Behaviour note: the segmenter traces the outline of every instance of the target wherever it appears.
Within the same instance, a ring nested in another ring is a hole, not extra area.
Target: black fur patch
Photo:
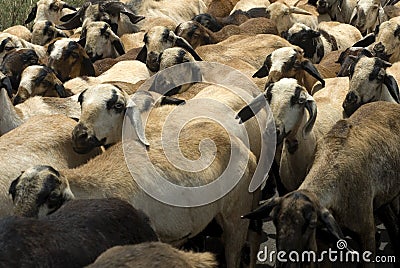
[[[0,53],[4,51],[6,44],[12,40],[9,38],[7,38],[3,40],[0,45]]]
[[[118,96],[116,90],[113,89],[112,92],[111,100],[110,98],[106,103],[107,110],[111,110],[116,103],[118,99]]]
[[[78,97],[78,101],[80,104],[81,106],[84,100],[84,93],[88,90],[86,89],[83,91],[82,91]]]
[[[300,47],[304,50],[304,56],[307,58],[313,58],[314,54],[317,52],[318,57],[322,57],[324,52],[323,50],[323,46],[320,45],[318,46],[317,38],[321,38],[320,37],[316,37],[309,31],[303,29],[300,32],[292,34],[289,38],[287,38],[290,43],[296,45]],[[322,55],[318,55],[321,53],[321,46],[322,48]]]
[[[295,92],[294,96],[292,96],[290,101],[290,105],[293,106],[298,103],[301,91],[302,91],[302,87],[298,86],[297,86],[295,90]]]
[[[42,205],[47,201],[50,196],[50,194],[53,192],[56,187],[60,186],[61,182],[52,174],[51,174],[47,176],[43,183],[41,190],[38,195],[36,201],[36,203],[38,207]]]
[[[400,25],[398,26],[397,27],[395,31],[394,34],[395,37],[400,37]]]
[[[70,56],[72,52],[75,52],[73,51],[79,48],[79,47],[78,43],[77,43],[73,41],[72,41],[70,42],[69,42],[66,48],[65,52],[65,56],[68,57]]]
[[[292,55],[288,61],[289,62],[285,62],[282,67],[282,71],[284,72],[288,72],[293,68],[295,68],[295,64],[297,56],[296,54],[294,55]]]
[[[270,103],[272,98],[272,92],[273,84],[271,84],[267,86],[265,94],[265,97],[268,103]]]
[[[46,77],[48,74],[52,72],[52,69],[46,66],[43,66],[39,72],[38,76],[35,78],[34,83],[36,86],[43,82],[43,81]]]
[[[219,23],[217,21],[214,17],[209,14],[205,13],[203,14],[199,14],[192,18],[192,20],[197,22],[214,32],[216,32],[222,29],[222,25]]]
[[[183,63],[189,61],[184,58],[186,54],[186,51],[184,49],[180,49],[178,55],[175,56],[175,63],[178,64]]]

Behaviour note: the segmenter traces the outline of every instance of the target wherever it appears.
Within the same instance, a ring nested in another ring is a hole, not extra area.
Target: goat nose
[[[354,92],[349,92],[346,97],[346,102],[349,103],[353,103],[357,102],[358,97],[357,96]]]
[[[150,52],[148,56],[149,57],[149,61],[153,62],[157,62],[159,57],[158,58],[158,54],[154,52]]]
[[[372,49],[376,52],[384,52],[385,47],[384,46],[380,41],[379,43],[375,44],[374,48]]]
[[[80,124],[79,124],[74,128],[73,133],[73,138],[77,140],[86,140],[88,137],[88,132],[86,127]]]

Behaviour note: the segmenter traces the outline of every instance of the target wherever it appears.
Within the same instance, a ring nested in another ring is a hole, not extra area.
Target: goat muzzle
[[[72,133],[72,137],[73,149],[76,153],[83,154],[85,154],[89,152],[93,149],[101,146],[105,144],[106,138],[102,139],[101,141],[96,137],[93,135],[89,135],[89,133],[87,127],[81,124],[78,124],[74,129]]]

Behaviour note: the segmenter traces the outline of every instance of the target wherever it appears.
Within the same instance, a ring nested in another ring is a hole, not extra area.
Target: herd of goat
[[[400,96],[398,84],[400,80],[400,6],[396,0],[239,0],[89,0],[78,8],[60,0],[38,0],[23,25],[15,25],[0,32],[0,259],[0,267],[175,267],[180,268],[255,267],[260,246],[263,222],[272,220],[276,229],[276,248],[280,251],[320,251],[328,246],[335,248],[337,240],[352,239],[359,251],[370,251],[375,257],[380,240],[376,225],[383,223],[389,236],[392,251],[400,259]],[[181,207],[159,202],[138,185],[138,178],[154,184],[157,178],[144,163],[149,159],[162,176],[176,185],[195,187],[210,184],[229,167],[241,176],[235,186],[218,200],[201,206]],[[160,77],[147,91],[142,89],[145,84],[164,70],[186,62],[195,66],[201,62],[218,62],[239,71],[256,85],[248,88],[243,81],[234,81],[248,96],[247,101],[224,86],[207,83],[200,68]],[[247,143],[214,121],[201,116],[189,122],[181,129],[181,122],[167,121],[170,114],[201,114],[208,106],[192,108],[189,102],[205,98],[222,103],[236,113],[228,123],[233,130],[244,126],[249,138]],[[265,101],[274,119],[276,138],[276,153],[265,184],[254,192],[249,192],[249,185],[261,158],[263,132],[256,118],[268,119]],[[201,158],[203,153],[211,153],[213,158],[206,168],[195,172],[178,168],[164,152],[163,131],[179,129],[179,151],[171,149],[173,156],[183,155],[191,161]],[[128,110],[132,110],[131,123],[137,138],[122,142],[123,124]],[[194,82],[176,86],[168,93],[161,93],[157,85],[172,83],[174,77],[191,77]],[[136,148],[129,160],[135,168],[127,167],[124,148]],[[324,266],[330,263],[296,263],[302,266]],[[232,167],[229,162],[233,153],[239,157]],[[209,148],[202,142],[208,138],[215,144]],[[374,263],[361,262],[362,266],[374,267]]]

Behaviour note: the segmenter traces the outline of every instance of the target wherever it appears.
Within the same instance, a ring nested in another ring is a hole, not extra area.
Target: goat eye
[[[124,109],[124,104],[122,103],[117,103],[114,105],[114,109],[118,111],[119,111],[123,109]]]
[[[304,104],[306,101],[306,99],[304,98],[299,98],[298,101],[299,104]]]

